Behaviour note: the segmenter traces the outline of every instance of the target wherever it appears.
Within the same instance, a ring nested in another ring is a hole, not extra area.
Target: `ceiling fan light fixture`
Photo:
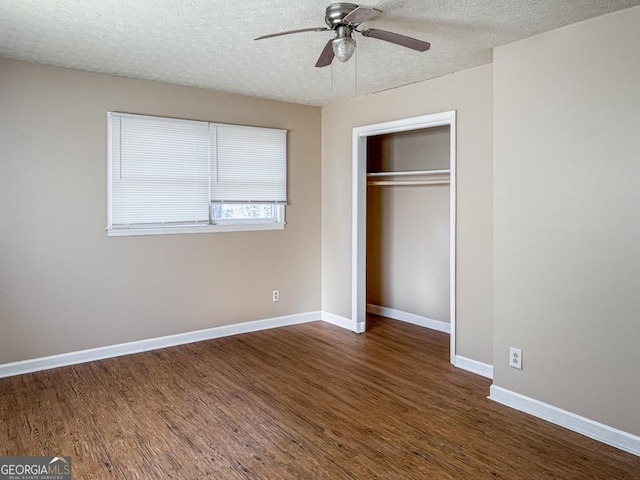
[[[355,51],[356,43],[354,39],[350,37],[345,37],[343,38],[337,38],[332,41],[332,45],[334,53],[337,59],[343,63],[348,61],[351,57]]]
[[[343,63],[348,61],[354,53],[356,47],[356,43],[352,36],[352,32],[350,28],[346,26],[339,26],[337,29],[337,36],[332,42],[332,47],[336,58]]]

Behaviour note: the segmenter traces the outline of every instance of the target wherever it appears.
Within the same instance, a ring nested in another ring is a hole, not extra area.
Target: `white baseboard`
[[[589,419],[531,398],[492,384],[489,399],[523,412],[527,413],[617,448],[635,455],[640,456],[640,437]]]
[[[460,355],[455,355],[455,366],[457,367],[493,380],[493,367],[492,365],[477,361]]]
[[[318,311],[278,317],[205,329],[201,330],[148,339],[72,352],[10,363],[0,364],[0,378],[103,359],[196,342],[262,330],[322,320],[325,313]]]
[[[326,322],[354,332],[358,332],[357,323],[351,319],[323,311],[321,313],[321,319]]]
[[[409,313],[391,308],[371,304],[367,304],[367,312],[412,324],[450,334],[450,324],[448,323],[422,316]]]

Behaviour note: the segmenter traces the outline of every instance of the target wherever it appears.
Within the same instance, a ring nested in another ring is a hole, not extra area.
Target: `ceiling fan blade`
[[[298,33],[314,31],[315,32],[326,31],[331,29],[324,27],[312,27],[310,28],[301,29],[295,30],[282,32],[271,34],[264,35],[256,38],[253,40],[259,40],[269,38],[286,35]]]
[[[335,55],[333,50],[332,43],[333,39],[330,39],[325,46],[316,63],[314,67],[323,67],[327,66],[331,64]]]
[[[361,32],[364,36],[378,39],[399,45],[422,52],[426,51],[430,49],[430,43],[388,31],[376,29],[369,29]]]
[[[344,17],[342,20],[343,23],[357,25],[377,16],[381,14],[383,11],[374,8],[368,7],[359,6]]]

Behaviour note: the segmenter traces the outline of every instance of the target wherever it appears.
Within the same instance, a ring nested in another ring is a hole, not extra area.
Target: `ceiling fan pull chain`
[[[334,68],[332,63],[330,67],[331,69],[331,78],[330,82],[331,86],[331,91],[333,94],[334,88]]]
[[[358,91],[358,49],[356,49],[355,54],[355,66],[354,85],[354,93],[357,93]]]

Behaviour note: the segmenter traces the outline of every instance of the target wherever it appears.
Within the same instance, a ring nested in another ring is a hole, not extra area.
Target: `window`
[[[284,229],[284,212],[286,199],[286,131],[280,130],[109,112],[109,163],[108,236],[274,229]]]

